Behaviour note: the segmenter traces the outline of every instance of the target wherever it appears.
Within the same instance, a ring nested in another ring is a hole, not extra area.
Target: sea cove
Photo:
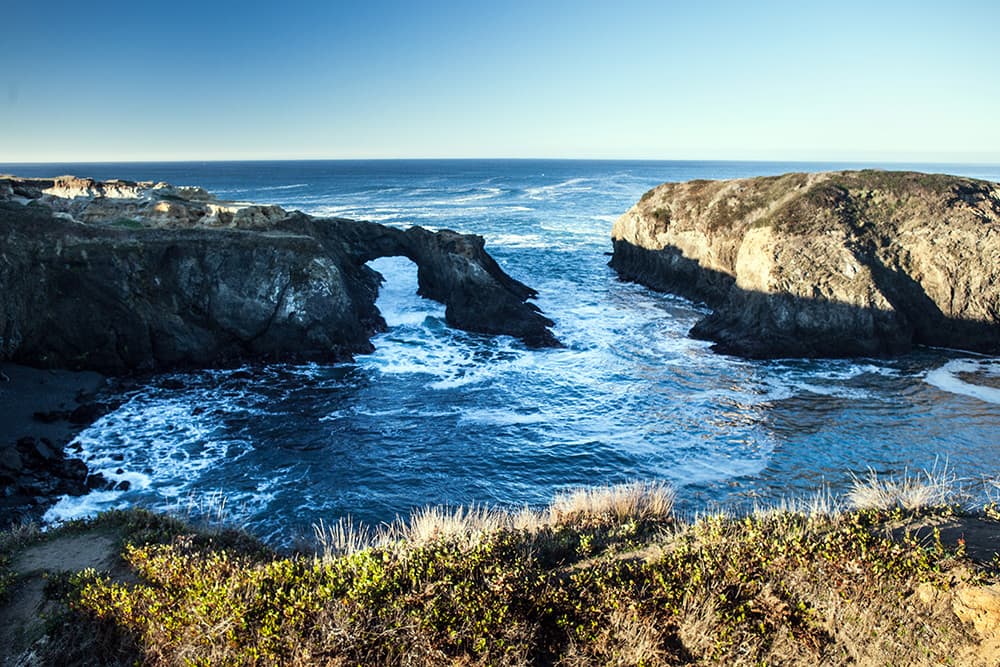
[[[536,301],[564,348],[534,350],[512,338],[462,332],[445,326],[443,306],[416,296],[416,267],[406,258],[377,259],[372,266],[387,278],[377,304],[390,328],[373,339],[376,351],[339,364],[259,365],[134,378],[115,390],[125,403],[80,433],[81,457],[115,483],[128,482],[128,490],[103,490],[59,502],[46,517],[54,521],[133,503],[159,509],[225,505],[226,515],[277,545],[309,533],[312,523],[347,517],[378,524],[423,505],[545,506],[556,492],[572,487],[640,480],[666,481],[678,489],[679,509],[688,512],[769,502],[829,485],[838,493],[869,467],[886,476],[943,465],[988,491],[994,471],[984,468],[1000,438],[1000,412],[994,391],[1000,359],[927,347],[894,358],[752,361],[718,354],[686,333],[708,311],[699,304],[621,281],[607,265],[612,223],[648,190],[662,182],[728,178],[863,167],[888,167],[1000,180],[1000,168],[975,165],[899,165],[707,162],[518,161],[380,161],[29,165],[0,165],[0,170],[26,176],[75,175],[160,181],[198,186],[227,199],[273,204],[314,214],[479,234],[504,271],[539,292]]]

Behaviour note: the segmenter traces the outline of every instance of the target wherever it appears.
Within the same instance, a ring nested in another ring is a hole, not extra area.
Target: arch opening
[[[380,274],[383,279],[376,302],[377,307],[389,329],[405,326],[420,326],[429,318],[439,319],[443,322],[445,318],[445,305],[418,295],[418,269],[416,264],[405,256],[384,256],[367,262],[366,265]]]

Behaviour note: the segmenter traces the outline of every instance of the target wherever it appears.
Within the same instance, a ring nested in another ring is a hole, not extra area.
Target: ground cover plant
[[[817,502],[761,509],[741,515],[719,513],[681,519],[673,511],[673,492],[661,484],[640,484],[584,490],[559,496],[545,511],[504,512],[487,508],[431,508],[377,531],[342,522],[317,526],[317,551],[279,555],[237,531],[197,531],[177,521],[140,511],[114,513],[63,531],[119,526],[121,567],[117,572],[89,569],[51,578],[48,595],[63,601],[58,627],[40,656],[63,665],[69,648],[78,659],[97,655],[104,664],[561,665],[778,664],[989,664],[995,655],[979,624],[964,623],[959,604],[964,590],[988,590],[996,572],[990,564],[970,561],[962,541],[943,539],[941,529],[968,514],[953,504],[913,506],[914,478],[896,482],[858,477],[852,498],[879,502],[849,508],[826,496]],[[980,511],[975,521],[996,523]]]

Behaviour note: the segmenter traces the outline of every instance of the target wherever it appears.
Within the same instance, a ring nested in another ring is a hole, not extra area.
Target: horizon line
[[[23,160],[0,161],[0,165],[45,165],[49,164],[68,165],[155,164],[230,163],[305,162],[369,162],[498,161],[623,162],[662,162],[767,163],[813,164],[817,163],[840,164],[922,164],[1000,166],[1000,158],[993,160],[932,159],[922,158],[863,158],[859,159],[843,158],[830,159],[818,158],[805,159],[755,158],[691,158],[567,157],[467,157],[282,157],[260,158],[218,158],[158,159],[146,158],[106,159],[84,160],[80,159],[58,160]]]

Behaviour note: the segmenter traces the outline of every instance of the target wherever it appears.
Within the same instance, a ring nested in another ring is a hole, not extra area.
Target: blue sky
[[[586,2],[369,2],[201,2],[7,3],[0,32],[0,162],[405,157],[528,157],[703,159],[1000,161],[1000,3],[993,0],[941,2]]]

